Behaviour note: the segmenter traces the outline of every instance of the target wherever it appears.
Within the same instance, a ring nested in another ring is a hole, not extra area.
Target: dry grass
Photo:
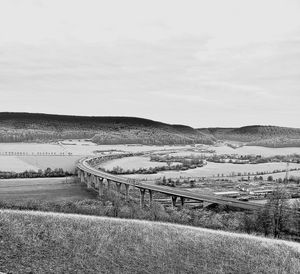
[[[66,214],[1,210],[0,215],[0,272],[23,273],[74,273],[299,273],[300,265],[300,244],[268,239],[240,234],[229,233],[156,222],[126,220],[98,217],[92,217]]]

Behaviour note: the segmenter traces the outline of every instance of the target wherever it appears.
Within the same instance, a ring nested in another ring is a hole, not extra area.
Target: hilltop
[[[198,131],[209,136],[218,140],[227,141],[243,142],[247,145],[254,145],[272,147],[277,147],[300,146],[300,129],[296,128],[281,127],[273,126],[267,126],[254,125],[237,128],[204,128],[198,129]]]
[[[294,146],[300,146],[300,129],[283,127],[254,125],[237,128],[203,128],[197,129],[184,125],[168,124],[152,120],[134,117],[120,117],[102,116],[98,117],[90,116],[79,116],[59,115],[28,113],[16,113],[2,112],[0,115],[0,142],[37,142],[52,141],[64,139],[90,139],[96,143],[101,144],[142,144],[155,145],[190,144],[200,143],[205,144],[212,144],[218,140],[227,141],[241,142],[245,145],[254,145],[275,147]]]
[[[77,215],[52,213],[0,210],[0,272],[13,273],[299,273],[300,265],[300,245],[296,243],[231,233],[164,223]]]
[[[127,144],[131,143],[164,145],[165,144],[188,144],[199,143],[212,144],[214,139],[190,127],[182,125],[173,125],[136,117],[108,117],[104,116],[100,117],[76,116],[59,115],[24,113],[2,113],[0,115],[0,142],[34,142],[64,139],[90,139],[99,144]]]

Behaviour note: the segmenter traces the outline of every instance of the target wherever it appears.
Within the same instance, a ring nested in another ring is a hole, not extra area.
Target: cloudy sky
[[[194,0],[107,0],[0,0],[0,111],[18,111],[86,115],[138,116],[166,122],[186,124],[196,127],[221,126],[237,126],[253,124],[267,124],[300,127],[300,0]]]

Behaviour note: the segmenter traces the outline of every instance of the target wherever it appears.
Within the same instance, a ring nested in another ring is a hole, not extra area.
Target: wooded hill
[[[99,117],[77,116],[43,114],[25,113],[14,113],[2,112],[0,115],[0,142],[36,142],[53,141],[63,139],[92,139],[95,143],[102,144],[141,144],[156,145],[179,144],[213,144],[216,140],[227,141],[242,142],[247,145],[256,145],[273,147],[300,146],[300,129],[283,127],[269,126],[259,126],[257,125],[238,128],[207,128],[195,129],[191,127],[183,125],[173,125],[159,122],[147,119],[132,117],[111,117],[105,116]]]
[[[38,142],[65,139],[90,139],[99,144],[128,144],[132,143],[143,144],[154,144],[158,145],[171,144],[186,144],[201,143],[210,144],[214,142],[214,137],[209,137],[193,128],[182,125],[172,125],[141,118],[129,117],[97,117],[75,116],[58,115],[23,113],[9,113],[0,113],[0,142]]]
[[[255,125],[251,126],[247,126],[239,128],[204,128],[198,129],[198,131],[209,136],[218,140],[227,141],[245,142],[248,145],[255,145],[271,147],[291,147],[300,146],[300,129],[296,128],[281,127],[271,126],[266,126]]]

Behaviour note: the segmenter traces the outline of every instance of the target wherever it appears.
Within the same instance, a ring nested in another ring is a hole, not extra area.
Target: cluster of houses
[[[251,189],[241,188],[240,191],[230,191],[214,192],[215,195],[218,195],[231,198],[243,198],[247,197],[247,201],[249,199],[256,199],[265,198],[272,194],[274,190],[272,189]]]

